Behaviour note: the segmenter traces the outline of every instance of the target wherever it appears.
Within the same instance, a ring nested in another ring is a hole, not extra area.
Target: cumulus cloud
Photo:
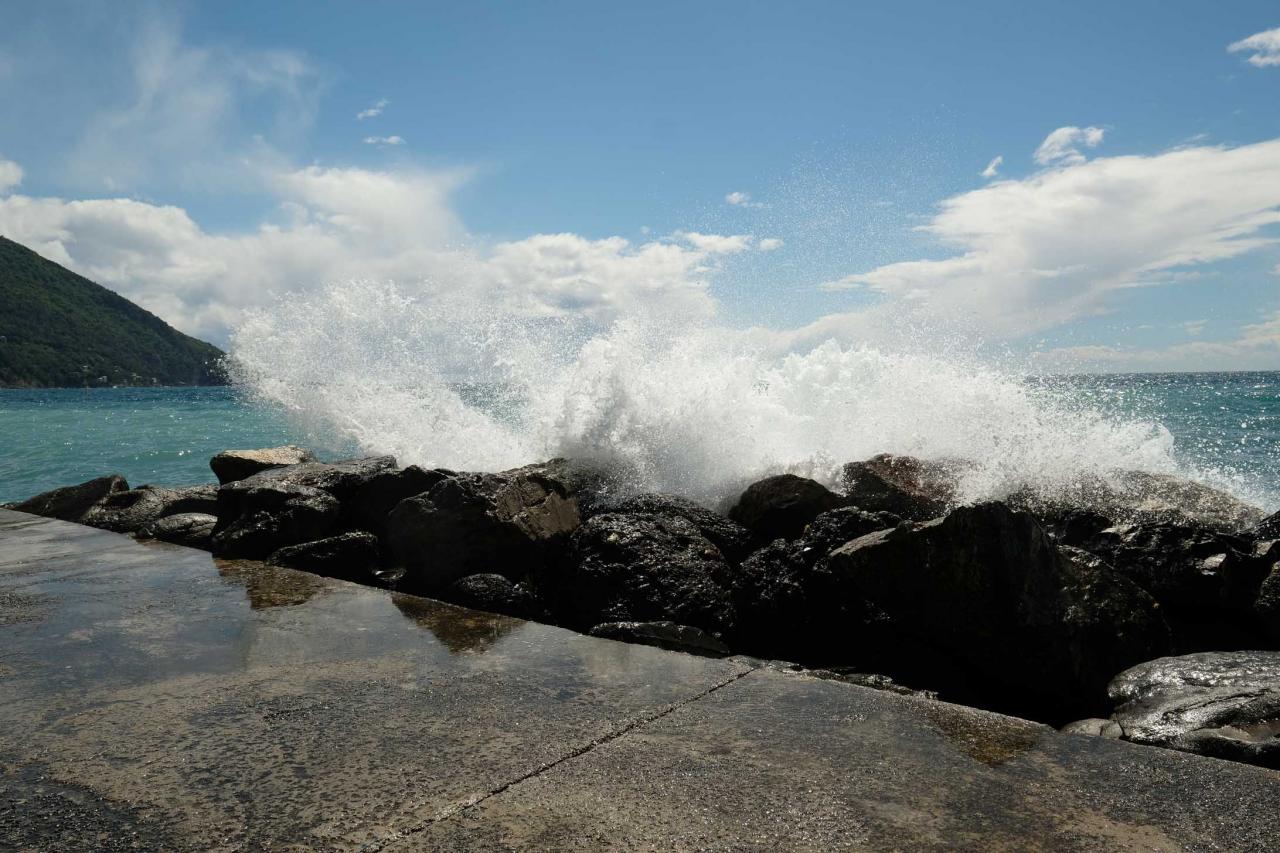
[[[1280,66],[1280,28],[1276,28],[1259,32],[1231,44],[1227,48],[1229,52],[1249,52],[1253,54],[1246,59],[1249,63],[1257,67]]]
[[[405,144],[405,140],[401,137],[397,135],[389,136],[368,136],[363,139],[364,144],[384,146],[397,146]]]
[[[593,240],[574,234],[546,234],[488,245],[471,238],[454,211],[450,197],[468,178],[467,171],[376,171],[364,169],[313,167],[261,174],[260,184],[278,199],[273,219],[246,233],[207,232],[181,208],[121,198],[78,200],[11,195],[0,198],[0,232],[132,299],[187,332],[222,343],[247,310],[270,303],[275,296],[357,279],[390,280],[419,285],[434,298],[466,297],[517,316],[566,317],[604,324],[622,316],[660,311],[687,318],[705,317],[715,312],[709,281],[725,257],[758,248],[750,236],[686,232],[637,244],[620,237]]]
[[[997,176],[1000,168],[1003,163],[1003,155],[998,155],[990,161],[981,173],[982,177],[987,178],[993,178]]]
[[[1104,158],[1046,169],[1021,180],[1004,180],[945,200],[932,220],[919,229],[956,251],[951,257],[894,263],[823,285],[828,290],[866,289],[934,315],[965,320],[986,333],[1012,338],[1107,310],[1109,298],[1121,289],[1177,281],[1194,267],[1235,257],[1274,243],[1263,229],[1280,222],[1280,139],[1233,148],[1209,147],[1182,148],[1155,155]]]
[[[750,193],[739,191],[729,192],[725,197],[726,204],[740,207],[761,209],[767,206],[762,203],[753,201]]]
[[[782,248],[784,244],[783,240],[779,238],[761,238],[757,244],[757,248],[761,251],[773,251]]]
[[[381,98],[371,106],[361,111],[356,114],[356,119],[360,121],[381,115],[390,102],[387,98]]]
[[[1041,165],[1075,165],[1085,161],[1085,155],[1079,150],[1080,146],[1094,148],[1102,142],[1104,135],[1104,129],[1092,126],[1084,128],[1072,126],[1065,126],[1052,131],[1044,140],[1034,154],[1035,161]]]
[[[16,162],[10,161],[0,158],[0,194],[3,194],[20,185],[24,176],[23,170]]]

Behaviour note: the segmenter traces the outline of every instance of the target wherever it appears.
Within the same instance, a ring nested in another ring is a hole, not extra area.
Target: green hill
[[[224,384],[218,362],[224,354],[214,346],[181,333],[134,303],[10,240],[0,236],[0,387],[75,387],[109,385],[201,385]]]

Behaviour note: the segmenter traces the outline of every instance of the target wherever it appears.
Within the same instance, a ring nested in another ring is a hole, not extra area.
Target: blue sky
[[[832,336],[871,341],[885,312],[918,311],[959,322],[993,346],[1031,355],[1045,368],[1280,367],[1280,252],[1273,215],[1280,204],[1280,61],[1280,15],[1275,3],[642,3],[225,3],[158,5],[10,2],[0,43],[0,173],[0,230],[105,283],[187,330],[219,341],[268,290],[308,289],[341,277],[448,278],[529,311],[586,312],[603,323],[648,300],[671,300],[735,326],[766,326],[793,347]]]

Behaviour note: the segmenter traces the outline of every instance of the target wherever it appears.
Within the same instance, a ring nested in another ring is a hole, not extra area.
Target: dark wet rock
[[[1253,609],[1254,615],[1266,640],[1274,647],[1280,647],[1280,564],[1276,564],[1271,570],[1261,585]],[[1271,554],[1277,554],[1280,549],[1280,543],[1275,543],[1267,550]]]
[[[150,538],[165,542],[206,550],[211,548],[213,532],[217,522],[216,516],[208,513],[179,513],[154,520],[143,526],[138,533],[139,538]]]
[[[75,485],[63,487],[39,494],[9,507],[14,510],[67,521],[79,522],[87,512],[99,502],[110,495],[128,490],[128,485],[124,478],[116,473]]]
[[[1087,475],[1047,493],[1028,488],[1011,497],[1009,502],[1032,512],[1052,526],[1066,513],[1088,510],[1105,516],[1121,524],[1164,524],[1181,525],[1227,533],[1239,532],[1259,522],[1264,514],[1260,510],[1223,491],[1172,475],[1135,471],[1116,471],[1103,475]]]
[[[623,478],[620,473],[606,470],[573,460],[556,458],[550,460],[500,472],[500,476],[510,479],[533,477],[548,485],[552,485],[563,494],[574,499],[578,506],[581,517],[585,518],[600,511],[599,506],[617,497],[620,493]]]
[[[1050,517],[1038,516],[1047,531],[1063,544],[1084,547],[1103,531],[1114,526],[1114,521],[1109,517],[1093,510],[1085,509],[1071,509]]]
[[[241,480],[265,470],[314,461],[316,456],[309,450],[291,445],[272,448],[222,451],[210,459],[210,466],[220,484]]]
[[[637,622],[632,621],[603,623],[595,626],[589,632],[592,636],[655,647],[709,657],[723,657],[730,653],[729,648],[719,639],[703,630],[669,621]]]
[[[284,547],[326,538],[334,534],[339,520],[339,502],[328,493],[317,488],[280,482],[257,481],[253,477],[221,486],[218,495],[218,527],[212,540],[213,552],[220,556],[261,559]]]
[[[378,456],[323,463],[311,462],[267,469],[244,479],[225,485],[223,489],[274,484],[303,486],[322,490],[341,502],[350,503],[362,486],[380,473],[395,469],[397,460],[392,456]]]
[[[1168,632],[1150,595],[1085,553],[1060,551],[1032,517],[998,502],[956,509],[942,519],[872,533],[836,549],[824,566],[832,595],[854,607],[860,598],[868,609],[861,631],[848,633],[862,646],[850,649],[877,663],[869,668],[938,690],[947,696],[1007,711],[1049,718],[1100,708],[1111,673],[1168,650]]]
[[[1114,716],[1129,741],[1166,747],[1280,769],[1280,651],[1239,651],[1235,652],[1207,652],[1148,661],[1118,674],[1110,685],[1109,694],[1116,706]]]
[[[729,512],[730,518],[756,533],[766,542],[779,538],[798,539],[807,525],[823,512],[845,505],[847,501],[814,480],[790,474],[783,474],[765,478],[750,485],[742,494]]]
[[[925,520],[942,515],[956,502],[958,476],[965,466],[958,461],[927,461],[908,456],[881,454],[865,461],[848,463],[842,470],[842,486],[849,503],[864,510],[890,512],[905,519]]]
[[[732,637],[734,647],[757,655],[826,662],[847,654],[850,627],[869,619],[868,608],[862,598],[837,585],[823,561],[833,550],[858,537],[899,524],[901,519],[887,512],[870,513],[851,507],[843,507],[820,514],[806,529],[804,536],[794,543],[779,539],[755,552],[725,578],[736,613]]]
[[[283,547],[273,552],[267,560],[268,564],[283,566],[348,581],[367,584],[376,582],[377,578],[373,573],[378,566],[379,548],[377,537],[370,533],[361,531],[353,531],[322,539]]]
[[[1280,511],[1267,517],[1247,531],[1248,536],[1257,540],[1280,540]]]
[[[1118,723],[1111,719],[1095,718],[1088,718],[1075,721],[1064,726],[1060,729],[1063,733],[1085,735],[1115,739],[1122,738],[1123,731]]]
[[[424,469],[414,464],[401,469],[393,468],[379,470],[358,486],[350,502],[349,513],[356,525],[380,534],[385,532],[387,519],[392,510],[404,499],[422,494],[430,490],[433,485],[456,473],[443,469]]]
[[[1276,560],[1244,537],[1179,524],[1153,523],[1109,528],[1087,539],[1082,546],[1150,593],[1159,603],[1174,633],[1175,648],[1182,652],[1246,647],[1257,644],[1256,629],[1250,617],[1261,585]]]
[[[461,473],[444,478],[425,493],[402,500],[387,518],[386,541],[396,563],[405,568],[401,589],[426,592],[437,590],[466,575],[497,572],[517,581],[540,570],[557,557],[569,534],[580,524],[577,503],[556,480],[536,474],[504,475]]]
[[[538,612],[538,603],[523,585],[517,584],[500,574],[487,573],[466,576],[453,582],[441,593],[441,597],[453,603],[469,608],[521,618],[533,618]]]
[[[710,541],[717,547],[729,562],[738,563],[763,544],[755,533],[727,517],[687,499],[670,495],[649,493],[628,496],[597,501],[589,515],[612,513],[655,515],[681,518],[691,523]]]
[[[730,569],[721,552],[690,521],[674,516],[606,513],[589,518],[573,535],[561,570],[542,586],[560,618],[568,625],[585,630],[605,622],[668,620],[718,633],[733,622],[728,593],[716,580]]]
[[[184,513],[217,514],[217,486],[211,484],[174,489],[145,485],[135,489],[113,492],[88,509],[79,520],[83,524],[122,533],[135,533],[148,524],[166,516]]]

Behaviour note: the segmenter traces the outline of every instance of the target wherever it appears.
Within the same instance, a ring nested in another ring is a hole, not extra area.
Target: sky
[[[599,325],[652,309],[758,332],[779,348],[809,347],[827,339],[884,346],[891,317],[949,326],[1038,370],[1280,369],[1280,9],[1272,2],[1195,3],[713,2],[222,3],[152,4],[7,0],[0,58],[0,232],[134,300],[184,331],[223,345],[248,311],[354,279],[422,281],[519,315],[584,317]]]

